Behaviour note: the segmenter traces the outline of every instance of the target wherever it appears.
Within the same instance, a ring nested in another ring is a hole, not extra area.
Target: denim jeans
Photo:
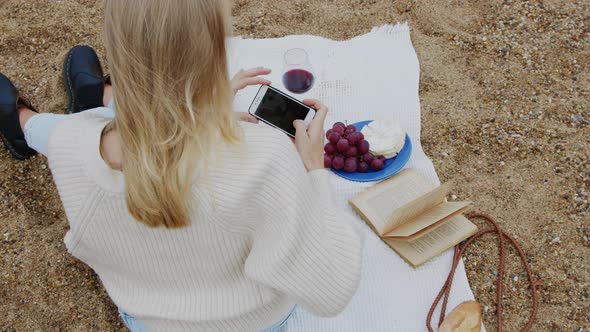
[[[262,331],[263,332],[280,332],[294,312],[297,307],[298,306],[294,306],[291,310],[285,317],[285,318],[281,320],[272,326]]]
[[[46,156],[47,154],[49,136],[59,123],[71,115],[63,114],[43,113],[39,113],[30,118],[25,124],[24,131],[25,139],[29,147]],[[114,113],[111,102],[108,107],[100,107],[84,111],[110,118],[114,118]]]
[[[129,315],[123,311],[119,308],[118,309],[119,313],[122,319],[129,330],[131,332],[145,332],[145,330],[140,322],[134,317]]]
[[[119,313],[125,324],[130,331],[131,332],[146,332],[142,325],[140,321],[133,316],[129,315],[119,308]],[[297,307],[295,305],[292,310],[287,314],[284,319],[281,320],[269,328],[262,331],[263,332],[280,332],[285,325],[287,321],[291,316]]]

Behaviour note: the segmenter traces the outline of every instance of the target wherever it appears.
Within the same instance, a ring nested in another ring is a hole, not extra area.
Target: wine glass
[[[285,87],[290,91],[294,93],[304,93],[308,91],[312,88],[314,81],[314,76],[312,73],[313,69],[309,61],[307,52],[303,49],[299,48],[294,48],[286,51],[284,55],[284,64],[282,81]]]

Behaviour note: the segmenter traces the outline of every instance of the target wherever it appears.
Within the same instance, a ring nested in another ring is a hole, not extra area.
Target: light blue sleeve
[[[25,124],[24,131],[25,139],[29,147],[46,156],[48,151],[48,141],[51,134],[58,124],[69,116],[75,116],[75,114],[63,114],[43,113],[39,113],[30,118]],[[100,107],[84,111],[108,118],[114,118],[114,112],[113,108]]]

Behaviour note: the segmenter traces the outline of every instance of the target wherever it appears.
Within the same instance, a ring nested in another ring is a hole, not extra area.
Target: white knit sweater
[[[292,143],[284,134],[269,127],[242,122],[244,143],[236,147],[222,146],[216,158],[209,166],[207,177],[194,176],[192,192],[193,215],[190,226],[180,229],[150,228],[133,219],[127,211],[125,200],[123,174],[110,169],[101,158],[99,151],[100,134],[108,119],[82,112],[62,122],[52,135],[49,144],[49,164],[70,224],[65,240],[69,252],[87,264],[97,273],[114,303],[127,313],[138,318],[148,331],[259,331],[279,321],[297,304],[316,315],[332,316],[343,310],[355,292],[359,283],[363,232],[355,227],[355,220],[333,203],[327,180],[328,170],[307,172]]]

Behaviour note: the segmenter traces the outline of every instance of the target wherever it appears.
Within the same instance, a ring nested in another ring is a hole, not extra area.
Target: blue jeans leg
[[[145,330],[141,324],[139,320],[138,320],[134,317],[129,315],[123,311],[119,308],[118,309],[119,313],[122,319],[127,327],[130,331],[131,332],[145,332]]]
[[[25,125],[24,130],[25,139],[29,147],[46,156],[47,156],[48,144],[49,137],[58,124],[62,121],[73,115],[46,113],[41,113],[35,115],[28,120]],[[99,108],[91,109],[86,111],[103,117],[112,118],[114,117],[114,112],[111,108],[100,107]]]
[[[288,313],[286,317],[269,328],[268,328],[261,332],[280,332],[282,329],[286,324],[288,320],[292,315],[296,308],[296,306],[294,306],[292,310]]]
[[[130,331],[131,332],[146,332],[142,325],[140,321],[136,318],[126,313],[120,308],[118,308],[119,313],[125,324]],[[286,317],[271,327],[266,329],[261,332],[280,332],[287,322],[297,307],[295,306],[288,314]]]

